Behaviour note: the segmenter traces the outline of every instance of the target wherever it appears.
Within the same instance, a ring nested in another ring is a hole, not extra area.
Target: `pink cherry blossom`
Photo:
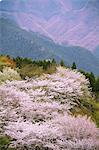
[[[24,148],[25,145],[29,148],[35,149],[36,145],[43,148],[47,147],[52,150],[70,150],[74,149],[75,150],[79,149],[84,150],[84,149],[88,150],[92,150],[94,149],[98,150],[99,146],[99,130],[96,126],[94,122],[91,121],[91,119],[85,116],[81,116],[75,117],[71,115],[70,109],[79,103],[79,99],[83,97],[87,99],[90,95],[90,90],[88,87],[89,83],[82,74],[76,71],[73,71],[69,69],[65,69],[61,67],[57,68],[57,72],[51,75],[43,75],[40,77],[33,79],[33,78],[25,80],[17,81],[7,81],[0,86],[0,129],[1,135],[9,135],[12,139],[10,146],[14,146],[17,150],[19,148],[17,147]]]

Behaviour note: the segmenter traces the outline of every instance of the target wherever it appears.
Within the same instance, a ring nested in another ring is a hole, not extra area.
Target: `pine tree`
[[[71,68],[73,69],[77,69],[76,64],[74,61]]]
[[[56,64],[56,62],[54,58],[52,60],[52,64]]]
[[[98,92],[99,92],[99,76],[96,80],[95,87],[95,91]]]
[[[61,66],[65,66],[64,61],[62,59],[60,63]]]

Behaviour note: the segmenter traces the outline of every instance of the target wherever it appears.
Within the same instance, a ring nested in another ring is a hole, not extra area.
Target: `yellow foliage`
[[[5,56],[0,56],[0,66],[9,66],[7,67],[15,68],[16,67],[16,63],[13,61],[14,60],[9,57]]]

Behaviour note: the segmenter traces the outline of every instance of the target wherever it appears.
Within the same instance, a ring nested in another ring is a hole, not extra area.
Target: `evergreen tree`
[[[44,60],[43,63],[43,69],[46,70],[47,70],[48,66],[46,60]]]
[[[76,64],[74,61],[71,68],[73,69],[77,69]]]
[[[16,67],[21,68],[22,64],[22,60],[24,60],[22,58],[18,56],[18,58],[17,56],[15,60],[16,64]]]
[[[61,60],[60,64],[61,66],[65,66],[65,64],[63,60]]]
[[[54,58],[52,60],[52,64],[56,64],[56,62]]]
[[[99,92],[99,76],[96,80],[95,87],[95,91],[98,92]]]
[[[91,87],[93,92],[95,92],[95,82],[96,82],[94,74],[92,72],[90,73],[86,73],[84,74],[89,81],[90,83],[90,87]]]
[[[95,91],[95,77],[93,73],[91,71],[89,78],[90,84],[92,88],[92,91]]]

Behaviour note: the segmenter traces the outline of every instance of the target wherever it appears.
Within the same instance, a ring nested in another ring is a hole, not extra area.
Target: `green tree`
[[[83,73],[89,81],[90,83],[90,87],[91,87],[93,92],[95,92],[95,86],[96,80],[94,75],[91,71],[91,73],[84,73],[86,72]]]
[[[24,58],[17,56],[19,57],[17,57],[13,60],[16,62],[16,66],[19,68],[20,68],[25,65],[32,64],[34,62],[29,58]]]
[[[98,92],[99,92],[99,76],[96,80],[95,85],[95,91]]]
[[[52,64],[56,64],[56,62],[54,58],[52,60]]]
[[[61,66],[65,66],[65,64],[63,60],[61,60],[60,63]]]
[[[22,60],[24,60],[22,58],[18,56],[18,58],[17,56],[14,60],[16,63],[16,67],[21,68],[22,64]]]
[[[95,89],[95,77],[93,73],[91,72],[89,75],[90,86],[92,87],[92,90],[94,93]]]
[[[74,61],[71,68],[73,69],[77,69],[76,64]]]
[[[48,66],[48,64],[46,60],[44,60],[43,63],[43,69],[46,70],[47,70]]]

